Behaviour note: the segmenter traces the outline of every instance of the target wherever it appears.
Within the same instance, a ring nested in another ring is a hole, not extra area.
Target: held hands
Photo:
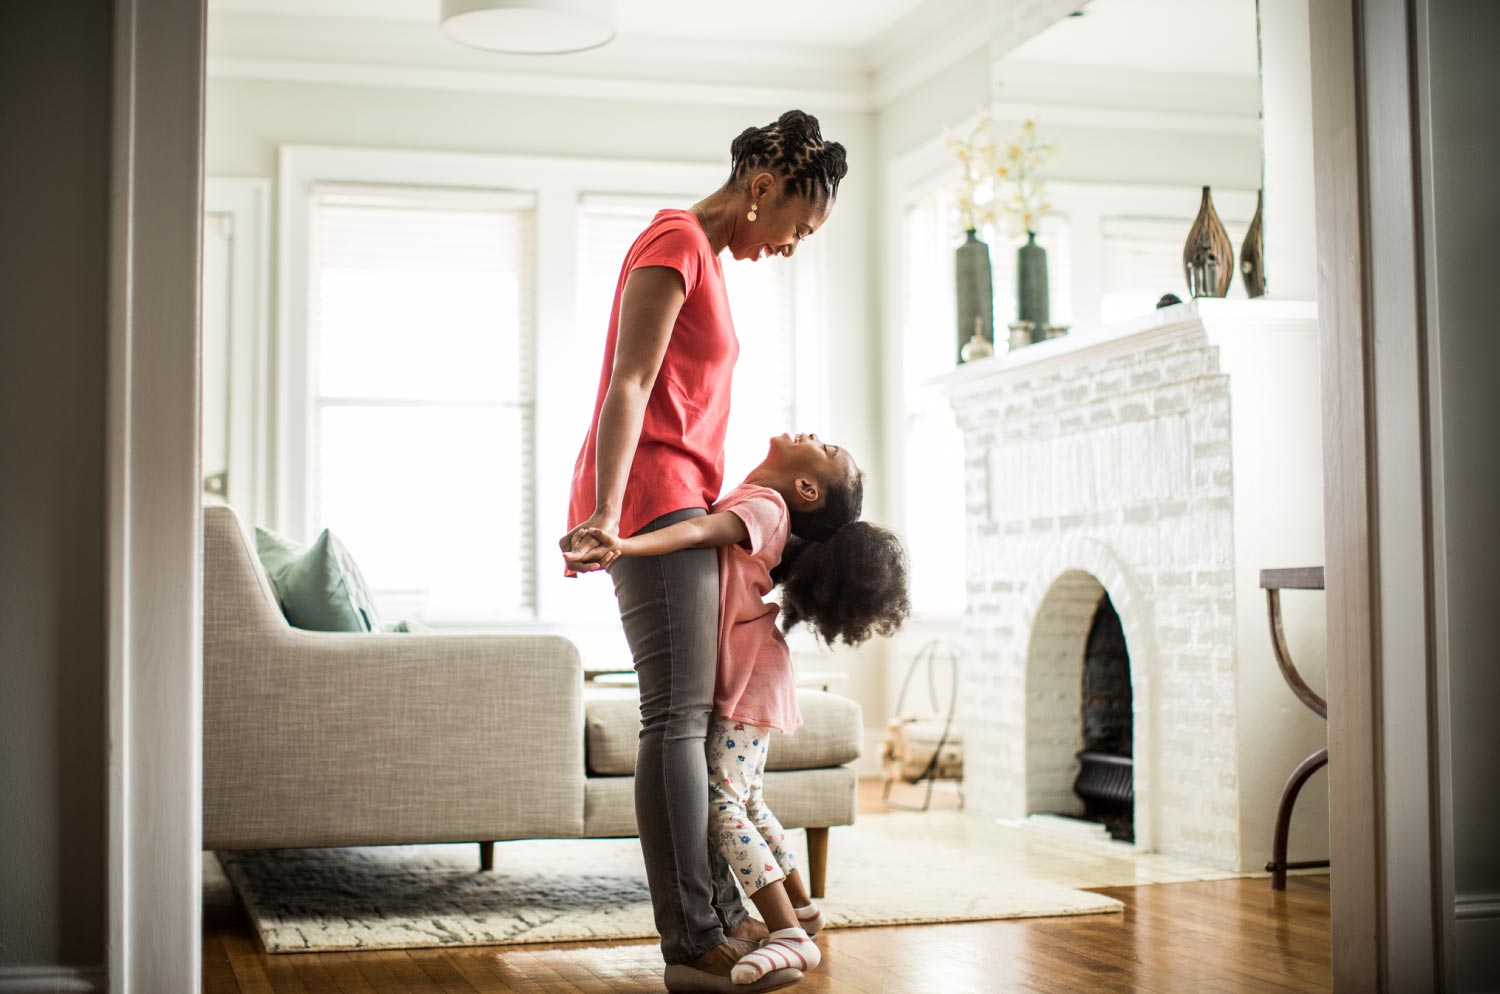
[[[618,522],[606,514],[596,513],[560,539],[559,545],[568,568],[579,573],[589,572],[607,568],[622,554],[624,541],[618,536]]]

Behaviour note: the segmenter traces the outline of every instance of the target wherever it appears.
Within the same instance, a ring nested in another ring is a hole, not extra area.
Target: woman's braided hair
[[[897,535],[885,528],[858,520],[862,508],[863,472],[841,481],[825,481],[825,501],[815,510],[790,512],[790,533],[779,564],[771,573],[772,582],[782,584],[782,629],[786,631],[805,621],[826,644],[859,645],[873,635],[890,636],[896,632],[909,614],[906,553]]]
[[[816,205],[836,197],[839,183],[847,173],[846,151],[840,143],[824,141],[816,118],[799,110],[789,110],[768,126],[747,128],[731,144],[732,169],[730,183],[764,170],[786,178],[786,192],[799,195]]]

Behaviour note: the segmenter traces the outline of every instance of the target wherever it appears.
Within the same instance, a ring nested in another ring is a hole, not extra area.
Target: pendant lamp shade
[[[493,51],[520,54],[562,54],[587,50],[604,45],[613,38],[613,0],[442,0],[442,27],[449,36],[465,45]]]

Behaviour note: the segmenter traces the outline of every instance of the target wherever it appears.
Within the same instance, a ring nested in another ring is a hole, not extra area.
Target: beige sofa
[[[243,525],[228,506],[205,507],[204,560],[203,845],[206,850],[480,842],[482,866],[492,866],[494,840],[635,836],[633,775],[640,714],[633,691],[587,691],[577,649],[564,637],[539,635],[343,634],[308,632],[289,627]],[[788,828],[807,828],[812,890],[822,895],[828,828],[855,820],[856,776],[848,764],[860,755],[862,725],[858,704],[834,694],[799,691],[805,724],[796,735],[773,740],[765,785],[767,800]]]

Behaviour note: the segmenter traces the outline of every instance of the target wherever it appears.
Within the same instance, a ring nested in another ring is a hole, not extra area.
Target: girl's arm
[[[621,301],[621,311],[614,363],[604,402],[600,410],[596,446],[596,507],[589,519],[563,537],[559,544],[565,553],[598,549],[591,539],[582,534],[583,527],[617,530],[624,491],[639,440],[645,410],[686,293],[681,274],[668,267],[654,266],[635,269],[627,278]],[[570,565],[579,572],[601,568],[596,559],[585,559]]]
[[[748,538],[748,531],[742,519],[734,513],[725,511],[689,519],[658,530],[623,539],[612,532],[597,528],[589,528],[587,536],[605,550],[603,566],[621,556],[638,557],[663,555],[685,549],[724,547],[744,541]],[[579,552],[565,555],[566,559],[587,554]]]

